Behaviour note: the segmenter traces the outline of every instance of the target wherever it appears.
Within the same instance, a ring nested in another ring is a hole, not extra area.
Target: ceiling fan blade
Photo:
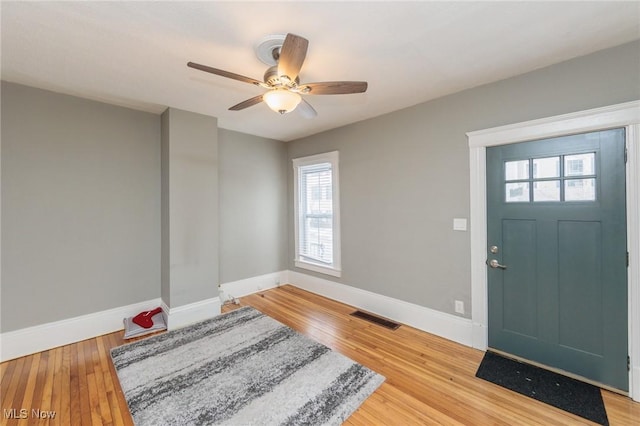
[[[366,91],[368,86],[367,82],[353,81],[339,81],[335,82],[327,82],[309,83],[300,85],[300,92],[304,94],[319,95],[348,94],[357,93],[362,93]]]
[[[287,76],[291,81],[295,81],[299,73],[306,56],[308,45],[308,40],[302,37],[289,33],[286,37],[280,51],[278,62],[278,77]]]
[[[302,99],[302,100],[296,109],[302,117],[309,119],[314,118],[318,115],[316,111],[306,100]]]
[[[193,62],[188,62],[186,66],[196,69],[214,74],[225,77],[259,86],[263,84],[261,81],[234,73],[195,63]]]
[[[229,110],[236,111],[237,111],[250,107],[259,103],[263,101],[263,95],[259,95],[254,97],[237,104],[229,108]]]

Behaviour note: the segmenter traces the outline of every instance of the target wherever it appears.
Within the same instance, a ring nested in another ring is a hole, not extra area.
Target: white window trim
[[[628,270],[629,304],[629,352],[631,361],[629,377],[629,396],[636,401],[640,401],[640,208],[640,100],[625,103],[536,120],[467,133],[469,143],[470,177],[471,284],[472,300],[473,348],[486,350],[488,343],[488,305],[486,256],[487,238],[486,193],[486,151],[487,147],[573,134],[622,127],[626,128],[627,165],[626,169],[627,185],[627,242],[630,259]]]
[[[294,263],[296,267],[336,277],[341,277],[341,260],[340,219],[339,171],[339,159],[338,150],[326,153],[293,159],[294,179],[294,222],[295,254]],[[319,163],[331,163],[332,173],[333,235],[333,262],[332,266],[311,262],[307,260],[302,260],[299,251],[299,168],[305,166],[312,165]]]

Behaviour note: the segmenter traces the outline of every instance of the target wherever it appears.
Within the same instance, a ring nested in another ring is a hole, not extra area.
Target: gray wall
[[[287,269],[288,240],[287,215],[287,175],[286,144],[280,141],[253,136],[227,130],[219,129],[220,187],[220,283],[226,283]]]
[[[162,208],[162,273],[162,299],[171,308],[212,298],[218,295],[219,264],[218,259],[219,226],[218,173],[218,131],[216,118],[190,112],[169,108],[162,115]]]
[[[468,90],[386,115],[288,143],[289,164],[292,158],[335,150],[340,151],[340,183],[342,236],[342,277],[338,279],[327,276],[322,277],[445,312],[454,313],[454,299],[465,301],[466,317],[470,317],[471,307],[469,232],[452,231],[452,222],[455,217],[469,218],[469,157],[465,132],[640,99],[640,42],[635,42],[575,59],[513,78]],[[291,234],[289,240],[289,268],[293,269],[294,246]],[[290,200],[289,229],[293,228],[292,198]],[[292,172],[289,166],[289,193],[292,194]],[[297,268],[299,272],[317,275]]]
[[[228,282],[287,269],[288,248],[286,143],[216,128],[216,119],[173,109],[168,110],[164,120],[155,115],[9,83],[2,82],[2,311],[2,332],[88,314],[162,296],[170,307],[217,296],[217,282]],[[192,286],[171,285],[170,273],[189,276]],[[189,196],[195,186],[212,196],[205,203],[199,194]],[[160,216],[174,202],[173,229],[169,225],[172,215]],[[204,153],[188,144],[196,139],[204,143]],[[186,202],[197,202],[198,208],[179,209]],[[173,269],[171,262],[171,228],[174,232]],[[205,247],[208,254],[195,256],[193,251]],[[170,170],[179,176],[171,187]],[[207,272],[193,272],[204,265]],[[27,304],[31,315],[24,315]],[[161,169],[161,162],[171,165]],[[162,142],[168,148],[161,152]]]
[[[2,293],[1,320],[3,332],[91,313],[160,297],[160,116],[3,82],[1,127],[2,147]]]
[[[469,185],[467,131],[607,105],[640,98],[640,43],[635,42],[419,105],[404,110],[286,144],[218,128],[219,207],[213,215],[219,223],[220,253],[208,260],[220,263],[212,279],[224,283],[293,267],[292,214],[292,193],[291,158],[339,149],[340,153],[343,277],[336,281],[453,314],[453,299],[464,300],[468,318],[470,307],[469,234],[452,230],[452,218],[469,216]],[[161,262],[161,236],[170,230],[161,226],[161,120],[155,115],[2,82],[2,213],[2,332],[91,313],[158,297],[171,289],[161,285],[161,269],[168,274],[170,266]],[[185,294],[169,301],[174,306],[197,301]],[[204,291],[207,297],[215,297],[215,283]],[[162,124],[163,130],[169,132],[169,122]]]

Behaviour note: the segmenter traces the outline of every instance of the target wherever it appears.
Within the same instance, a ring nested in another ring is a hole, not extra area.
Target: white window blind
[[[294,160],[296,200],[296,266],[339,276],[339,230],[337,188],[337,152],[333,152]]]
[[[333,263],[333,221],[332,182],[331,163],[322,163],[315,165],[300,167],[300,193],[301,231],[299,235],[300,256],[312,261],[324,263],[329,265]]]

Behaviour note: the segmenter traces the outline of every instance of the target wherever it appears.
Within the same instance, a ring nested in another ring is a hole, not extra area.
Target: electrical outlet
[[[464,302],[459,300],[455,300],[455,312],[457,313],[464,314]]]

